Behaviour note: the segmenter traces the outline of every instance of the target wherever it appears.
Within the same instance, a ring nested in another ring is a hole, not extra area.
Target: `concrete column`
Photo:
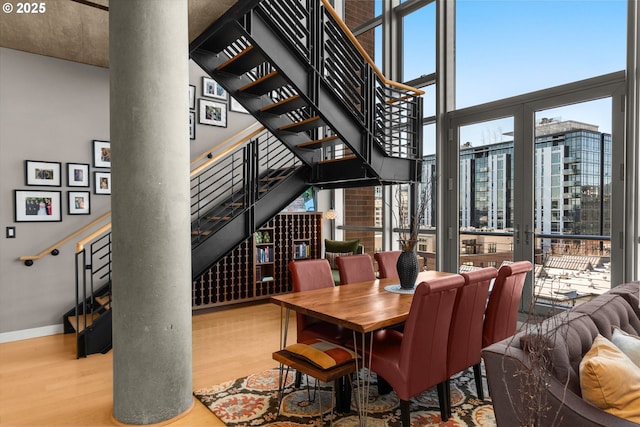
[[[120,422],[130,424],[148,424],[161,422],[182,414],[192,406],[191,275],[188,107],[188,37],[187,0],[110,0],[109,7],[111,148],[112,152],[113,322],[113,363],[114,417]]]

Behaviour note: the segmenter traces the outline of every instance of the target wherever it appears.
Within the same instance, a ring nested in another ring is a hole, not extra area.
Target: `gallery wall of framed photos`
[[[58,256],[46,256],[28,268],[18,257],[35,255],[111,210],[110,184],[111,170],[108,154],[103,152],[110,140],[110,96],[109,69],[82,64],[0,47],[0,127],[2,134],[0,141],[0,222],[5,229],[5,238],[0,240],[0,293],[12,298],[0,298],[0,343],[4,333],[35,330],[39,333],[61,333],[60,313],[66,312],[73,297],[75,246],[78,239],[74,239],[60,247]],[[206,72],[190,60],[188,81],[189,99],[188,119],[193,123],[193,131],[183,142],[194,159],[256,121],[251,115],[235,111],[230,96],[225,99],[203,96],[202,79]],[[226,127],[199,123],[199,98],[226,105]],[[26,311],[15,301],[29,301],[33,309]]]

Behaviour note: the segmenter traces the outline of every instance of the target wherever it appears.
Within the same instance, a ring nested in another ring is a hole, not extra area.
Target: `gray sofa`
[[[545,353],[549,359],[546,393],[548,410],[538,412],[543,414],[543,420],[540,426],[570,427],[601,426],[639,426],[634,423],[612,415],[583,400],[581,396],[579,370],[580,362],[591,346],[598,333],[611,340],[612,326],[617,326],[631,334],[640,335],[640,282],[632,282],[618,286],[599,296],[570,310],[547,319],[540,326],[540,330],[553,333],[545,334],[548,347]],[[524,385],[523,374],[532,365],[527,345],[536,335],[520,332],[514,336],[485,348],[482,353],[486,370],[488,384],[498,426],[511,427],[523,425],[528,412],[526,408],[531,406],[527,399],[520,398],[533,388]]]

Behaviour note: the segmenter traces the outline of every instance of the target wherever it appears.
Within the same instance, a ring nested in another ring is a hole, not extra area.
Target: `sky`
[[[625,69],[626,53],[626,0],[456,0],[456,108],[462,108],[530,92]],[[435,72],[435,4],[429,4],[405,19],[405,38],[409,40],[404,49],[404,80]],[[576,120],[599,125],[602,132],[611,132],[609,102],[598,101],[593,103],[545,112],[539,116]],[[426,95],[425,104],[434,104],[435,96]],[[511,131],[505,123],[499,123],[501,131]],[[435,110],[426,105],[424,111]],[[488,133],[496,134],[496,128]]]

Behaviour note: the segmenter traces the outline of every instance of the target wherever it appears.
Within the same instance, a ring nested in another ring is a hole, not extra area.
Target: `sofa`
[[[337,265],[336,266],[335,259],[339,256],[345,256],[357,254],[364,254],[364,246],[357,240],[342,241],[338,240],[325,239],[324,243],[325,253],[325,258],[329,261],[334,281],[336,285],[340,285],[340,277]]]
[[[635,423],[612,414],[596,406],[583,398],[583,390],[593,396],[593,391],[584,375],[588,371],[583,370],[582,387],[580,366],[590,366],[595,349],[594,341],[601,342],[602,337],[611,340],[615,327],[619,328],[616,334],[622,333],[637,340],[640,330],[640,282],[631,282],[616,287],[599,296],[568,311],[557,314],[504,340],[486,347],[482,352],[489,390],[493,403],[497,425],[507,427],[526,425],[531,413],[533,395],[546,397],[547,410],[537,411],[542,421],[536,426],[581,426],[639,426]],[[640,398],[638,394],[624,390],[628,386],[635,387],[636,392],[640,390],[640,384],[628,384],[634,376],[623,376],[621,380],[615,382],[613,389],[620,388],[617,392],[627,399],[634,399],[631,409],[637,419],[640,408]],[[547,366],[542,370],[546,383],[538,394],[530,383],[525,385],[527,376],[536,360],[542,362],[536,366]],[[625,354],[624,358],[630,363],[632,368],[640,368],[638,364]],[[543,349],[540,353],[530,352],[531,348]],[[600,363],[604,369],[609,369],[608,363]],[[530,356],[541,353],[545,358]],[[536,346],[536,342],[545,344]],[[611,380],[618,377],[611,375]]]

